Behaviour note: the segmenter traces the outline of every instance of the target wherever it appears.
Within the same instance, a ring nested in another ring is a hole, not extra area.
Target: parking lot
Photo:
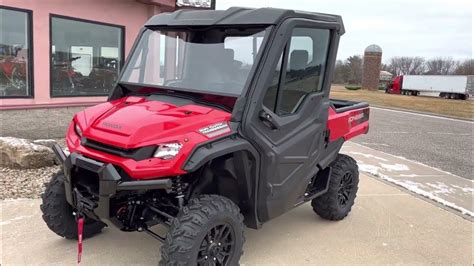
[[[325,264],[420,264],[453,264],[472,265],[473,245],[472,247],[473,225],[469,221],[372,177],[361,175],[360,189],[352,212],[345,220],[338,222],[324,221],[315,215],[308,203],[264,225],[261,230],[246,230],[247,239],[241,264],[246,265],[292,265]],[[42,220],[39,208],[40,200],[1,200],[1,221],[2,265],[35,264],[76,264],[76,242],[63,239],[50,232]],[[102,234],[84,242],[83,265],[156,265],[160,256],[160,243],[145,234],[116,232],[115,228],[106,228]]]

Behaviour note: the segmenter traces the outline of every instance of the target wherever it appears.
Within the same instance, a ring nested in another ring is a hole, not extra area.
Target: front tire
[[[328,190],[325,194],[312,200],[311,204],[315,213],[319,215],[321,218],[329,220],[343,220],[349,213],[354,203],[358,189],[359,176],[358,167],[356,161],[349,156],[343,154],[339,154],[334,162],[330,166],[332,169]]]
[[[70,204],[66,200],[64,184],[65,175],[61,172],[59,172],[52,177],[51,181],[47,184],[45,192],[42,195],[42,203],[40,207],[43,214],[42,217],[51,231],[52,231],[58,235],[67,239],[78,239],[76,218],[73,214],[74,210]],[[101,222],[87,218],[85,219],[83,237],[88,238],[100,233],[105,226],[105,224]]]
[[[159,265],[237,265],[242,254],[243,245],[245,241],[244,230],[243,217],[237,205],[230,200],[224,197],[216,195],[203,195],[199,197],[191,200],[189,204],[182,209],[172,223],[161,250],[162,257]]]

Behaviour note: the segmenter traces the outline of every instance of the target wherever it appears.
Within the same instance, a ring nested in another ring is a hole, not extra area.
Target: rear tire
[[[243,217],[237,205],[233,203],[230,199],[216,195],[203,195],[199,197],[191,200],[189,204],[182,209],[172,223],[161,250],[162,257],[159,265],[237,265],[242,254],[242,250],[245,239],[244,234],[244,230]]]
[[[312,200],[311,204],[315,213],[319,215],[321,218],[329,220],[343,220],[349,213],[354,203],[358,189],[359,176],[358,167],[356,161],[349,156],[343,154],[339,154],[334,162],[330,165],[332,169],[328,190],[325,194]]]
[[[47,185],[45,191],[42,195],[42,203],[40,207],[43,214],[42,217],[51,231],[52,231],[58,235],[67,239],[77,239],[78,236],[76,218],[73,213],[74,209],[66,200],[64,184],[65,175],[61,172],[59,172],[53,176],[51,180]],[[86,218],[84,223],[83,238],[88,238],[100,233],[105,226],[105,224],[101,222]]]

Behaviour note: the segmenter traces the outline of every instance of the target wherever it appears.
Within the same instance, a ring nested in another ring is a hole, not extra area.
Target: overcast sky
[[[218,9],[226,9],[232,6],[257,7],[274,7],[337,14],[343,17],[346,30],[346,34],[342,37],[339,49],[338,58],[343,59],[355,54],[362,54],[366,46],[375,43],[382,47],[384,54],[384,61],[393,56],[422,56],[427,58],[436,57],[452,57],[456,59],[465,59],[472,58],[474,53],[473,45],[473,25],[472,16],[474,8],[471,0],[393,0],[388,1],[372,0],[237,0],[216,0]]]

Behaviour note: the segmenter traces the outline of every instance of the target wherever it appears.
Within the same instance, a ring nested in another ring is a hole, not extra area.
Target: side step
[[[310,201],[311,200],[326,193],[328,191],[329,181],[331,176],[332,170],[331,166],[326,168],[318,172],[316,176],[313,179],[311,183],[308,188],[307,192],[305,193],[304,202]]]

